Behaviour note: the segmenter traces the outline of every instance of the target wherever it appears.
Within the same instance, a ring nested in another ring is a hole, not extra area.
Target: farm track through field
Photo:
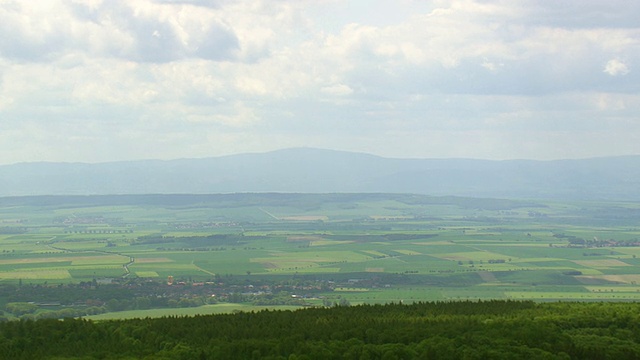
[[[191,264],[196,268],[201,271],[210,275],[215,276],[216,274],[202,268],[195,264],[195,261],[192,261]]]
[[[276,220],[282,220],[269,212],[261,208],[258,209],[272,218]]]
[[[130,261],[127,263],[123,265],[124,271],[125,269],[125,274],[121,277],[125,278],[128,277],[131,273],[129,267],[131,265],[135,262],[135,258],[130,256]],[[120,255],[122,254],[117,254]]]
[[[403,263],[408,263],[407,261],[403,260],[398,256],[394,256],[391,258],[393,258]]]
[[[135,258],[132,256],[120,253],[101,250],[77,250],[65,248],[58,246],[53,246],[58,242],[56,239],[56,235],[50,239],[50,242],[46,245],[50,248],[59,251],[67,252],[72,253],[95,253],[107,255],[115,255],[119,256],[128,257],[129,261],[123,264],[122,266],[125,273],[122,275],[122,279],[128,277],[131,273],[129,266],[135,262]]]

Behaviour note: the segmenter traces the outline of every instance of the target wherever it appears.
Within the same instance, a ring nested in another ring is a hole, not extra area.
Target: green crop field
[[[241,279],[241,286],[307,281],[313,295],[307,297],[310,304],[343,299],[356,303],[466,299],[601,300],[638,300],[640,280],[640,211],[635,203],[577,203],[428,197],[412,195],[320,195],[239,194],[223,196],[205,195],[196,203],[188,204],[178,195],[158,195],[153,200],[102,196],[90,197],[55,197],[38,206],[38,198],[0,198],[0,284],[37,284],[52,286],[90,281],[104,283],[134,280],[185,283],[215,283],[226,277]],[[259,296],[262,292],[244,289],[236,292]]]

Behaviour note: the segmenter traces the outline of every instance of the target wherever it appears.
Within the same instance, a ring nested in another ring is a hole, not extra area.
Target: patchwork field
[[[185,198],[178,195],[139,197],[88,197],[0,198],[0,282],[39,284],[77,283],[82,281],[138,278],[164,282],[170,277],[176,281],[205,282],[220,276],[243,277],[247,283],[304,279],[330,285],[322,297],[334,300],[339,295],[354,303],[493,298],[551,300],[640,300],[640,264],[640,205],[633,203],[571,203],[452,198],[405,195],[359,194],[325,195],[236,194]]]

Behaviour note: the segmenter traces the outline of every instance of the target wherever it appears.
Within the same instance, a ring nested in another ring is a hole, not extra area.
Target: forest
[[[487,301],[428,302],[322,307],[291,311],[274,310],[188,317],[172,317],[101,321],[68,318],[63,320],[13,321],[0,323],[0,358],[9,359],[403,359],[640,359],[640,303],[571,302],[539,303],[529,301],[491,300]]]

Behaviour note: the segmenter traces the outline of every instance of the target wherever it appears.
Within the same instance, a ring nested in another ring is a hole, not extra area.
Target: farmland
[[[79,308],[80,300],[107,311],[235,303],[246,304],[319,305],[343,302],[352,304],[367,303],[492,299],[575,300],[601,300],[636,301],[640,299],[640,204],[620,202],[566,202],[483,199],[394,194],[232,194],[224,195],[175,195],[35,197],[0,198],[0,298],[3,303],[41,303],[26,287],[54,293],[57,288],[68,290],[82,283],[86,299],[66,300]],[[121,289],[139,300],[136,306],[113,294],[97,296],[111,287]],[[26,294],[21,298],[11,295],[16,288]],[[152,303],[164,295],[168,302]],[[47,299],[63,307],[65,301]]]

